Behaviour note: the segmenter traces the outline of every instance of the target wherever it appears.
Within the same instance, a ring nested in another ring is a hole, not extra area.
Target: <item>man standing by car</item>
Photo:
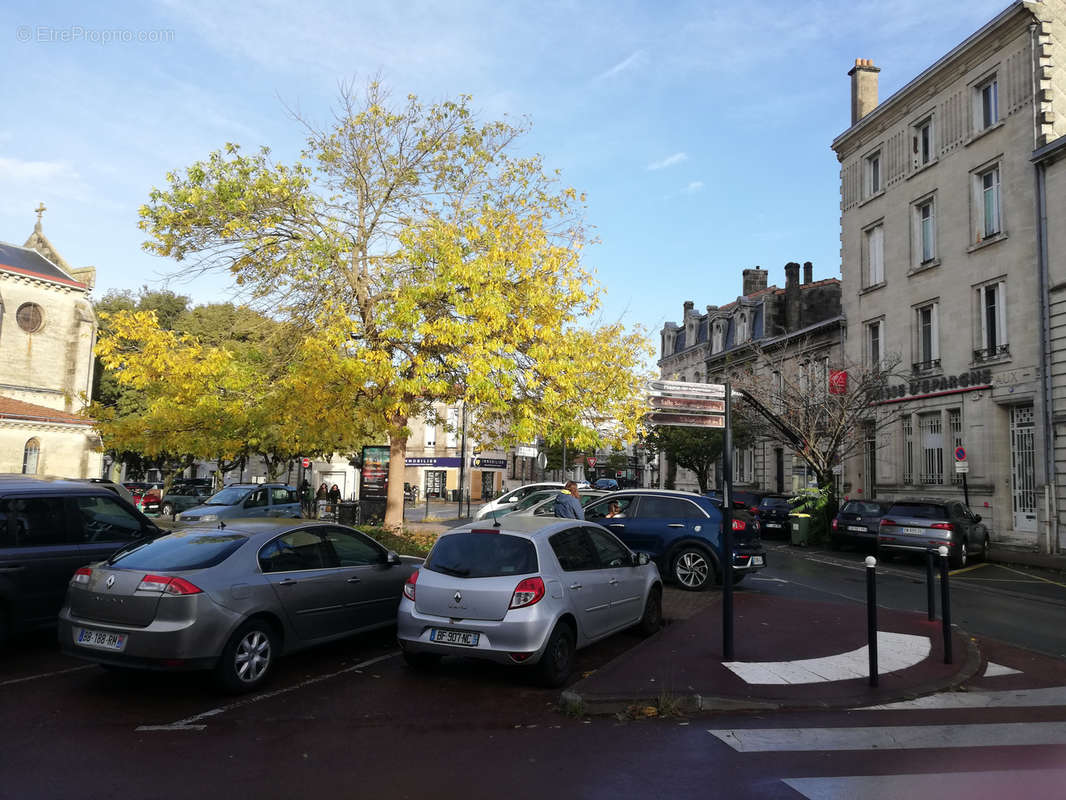
[[[579,498],[578,488],[576,482],[572,481],[568,481],[565,485],[564,489],[556,498],[554,504],[554,513],[556,517],[570,518],[584,520],[584,513],[582,505]]]

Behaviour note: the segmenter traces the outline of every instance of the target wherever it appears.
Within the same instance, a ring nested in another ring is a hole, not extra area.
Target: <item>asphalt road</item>
[[[202,676],[111,672],[60,655],[49,633],[24,637],[0,657],[0,723],[5,733],[0,755],[0,797],[286,797],[589,797],[712,797],[751,798],[842,797],[950,797],[1058,796],[1066,782],[1066,673],[1060,660],[992,642],[987,657],[1012,673],[978,678],[963,696],[969,706],[917,708],[637,719],[568,717],[557,710],[558,692],[537,687],[513,669],[447,659],[439,671],[421,675],[404,667],[390,630],[309,651],[282,660],[268,690],[239,698],[220,694]],[[1063,654],[1066,581],[1056,574],[987,566],[952,576],[953,604],[960,627],[1048,653]],[[742,590],[794,597],[864,597],[863,553],[830,554],[771,544],[770,568],[745,582]],[[924,570],[920,564],[896,561],[881,566],[880,601],[888,607],[925,609]],[[594,670],[640,640],[633,634],[622,634],[580,653],[579,673]],[[714,597],[670,590],[666,613],[676,617],[691,613]]]

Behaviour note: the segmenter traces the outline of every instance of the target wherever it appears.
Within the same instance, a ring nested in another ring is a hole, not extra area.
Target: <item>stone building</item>
[[[846,479],[868,496],[887,498],[914,494],[958,497],[964,493],[963,476],[953,465],[957,447],[965,450],[969,503],[989,523],[994,539],[1034,543],[1054,497],[1054,475],[1041,453],[1048,451],[1043,361],[1050,359],[1041,312],[1040,232],[1033,153],[1066,132],[1066,33],[1063,0],[1014,3],[886,100],[878,103],[878,66],[859,58],[850,72],[852,125],[831,143],[841,165],[842,302],[847,324],[846,353],[850,360],[872,366],[896,359],[906,368],[890,382],[877,404],[899,404],[900,420],[880,433],[866,456],[845,464]],[[1048,182],[1062,209],[1062,172]]]
[[[78,415],[85,407],[92,385],[96,322],[89,296],[95,277],[94,268],[72,269],[43,234],[40,217],[45,209],[41,205],[33,233],[22,247],[0,242],[0,471],[71,477],[99,476],[103,470],[98,438],[90,421]]]
[[[742,294],[723,306],[708,305],[704,314],[696,311],[692,301],[685,302],[682,323],[667,322],[661,333],[660,375],[663,379],[715,383],[748,371],[768,379],[776,372],[790,371],[814,382],[828,380],[829,368],[840,362],[841,338],[840,282],[836,279],[813,281],[811,261],[803,265],[802,281],[798,262],[785,265],[785,288],[768,284],[768,272],[758,267],[742,271]],[[733,455],[735,488],[789,493],[808,484],[810,479],[805,462],[786,448],[769,441],[756,441],[749,447],[737,449]],[[685,470],[677,470],[674,483],[678,489],[698,489],[695,476]],[[660,482],[664,482],[670,466],[660,465]]]
[[[420,497],[426,496],[447,498],[458,497],[460,464],[463,470],[463,494],[473,501],[494,497],[503,491],[509,468],[517,478],[520,467],[525,468],[528,460],[496,450],[482,452],[472,436],[467,436],[465,454],[463,450],[462,405],[450,406],[437,403],[432,413],[421,419],[411,419],[409,425],[411,432],[408,442],[405,463],[405,482],[418,487]]]

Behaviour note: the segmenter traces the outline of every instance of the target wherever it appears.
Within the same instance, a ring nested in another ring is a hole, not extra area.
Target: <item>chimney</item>
[[[685,301],[683,305],[684,311],[683,316],[687,318],[694,308],[694,301]]]
[[[786,280],[785,291],[785,309],[786,331],[790,332],[800,329],[801,305],[799,285],[799,275],[800,265],[796,262],[790,262],[785,265]]]
[[[742,272],[742,292],[743,296],[749,296],[767,287],[768,272],[758,266],[751,269],[744,269]]]
[[[813,275],[813,267],[812,262],[808,261],[803,263],[803,283],[804,285],[812,283]]]
[[[880,68],[874,66],[871,59],[863,59],[857,58],[854,67],[847,73],[851,78],[851,125],[855,124],[874,109],[878,103],[878,75]]]

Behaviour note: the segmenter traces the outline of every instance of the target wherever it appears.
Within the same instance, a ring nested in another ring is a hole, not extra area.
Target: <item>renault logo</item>
[[[462,602],[462,596],[461,592],[457,591],[454,595],[454,601],[458,604]]]
[[[107,579],[105,583],[106,589],[111,590],[115,582],[115,576],[111,574]]]

